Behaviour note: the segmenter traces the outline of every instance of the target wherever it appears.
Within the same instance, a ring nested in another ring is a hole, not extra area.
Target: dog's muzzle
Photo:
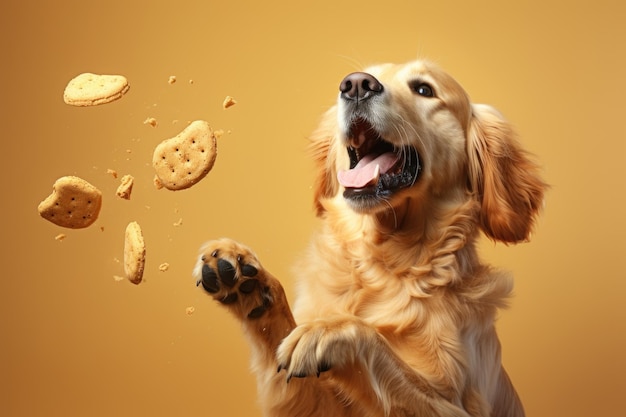
[[[350,165],[349,169],[339,171],[337,177],[340,184],[345,188],[344,197],[351,200],[364,202],[369,199],[387,198],[401,189],[413,185],[417,179],[421,170],[420,160],[417,152],[413,146],[403,146],[399,147],[385,140],[375,127],[370,118],[370,108],[377,97],[383,95],[385,90],[383,84],[370,74],[362,72],[356,72],[345,77],[340,84],[340,100],[344,101],[346,112],[343,116],[350,124],[346,139]]]

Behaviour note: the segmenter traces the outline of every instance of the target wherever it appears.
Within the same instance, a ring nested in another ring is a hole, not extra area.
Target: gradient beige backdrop
[[[3,173],[0,302],[0,416],[261,416],[255,404],[255,382],[248,370],[248,351],[237,323],[194,286],[191,274],[198,248],[205,240],[228,235],[250,245],[292,294],[291,265],[304,247],[315,224],[311,203],[312,167],[305,154],[306,138],[325,108],[333,102],[342,76],[366,64],[428,57],[439,62],[463,84],[475,101],[493,104],[517,125],[526,146],[540,157],[552,190],[532,243],[509,247],[483,242],[483,257],[516,273],[516,297],[499,322],[506,365],[531,417],[624,417],[623,399],[626,394],[626,101],[625,10],[615,1],[450,2],[446,1],[256,1],[7,1],[3,3],[0,19]],[[150,161],[155,144],[178,133],[188,120],[203,119],[227,133],[219,140],[219,156],[211,174],[191,190],[176,192],[154,189]],[[37,204],[51,192],[53,182],[62,175],[78,175],[98,186],[105,196],[99,221],[86,230],[64,230],[38,217]],[[63,88],[72,77],[84,71],[124,74],[132,87],[122,100],[96,108],[74,108],[62,103]],[[148,253],[144,284],[137,286],[113,278],[122,274],[123,230],[132,219],[143,226]],[[115,197],[117,182],[106,169],[136,176],[136,184],[130,202]],[[239,104],[225,111],[221,102],[229,94]],[[142,124],[148,116],[158,119],[158,127]],[[165,261],[171,265],[166,273],[157,268]],[[63,242],[54,239],[61,231],[68,235]]]

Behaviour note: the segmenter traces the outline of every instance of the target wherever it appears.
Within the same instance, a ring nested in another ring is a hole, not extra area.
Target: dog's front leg
[[[291,332],[296,325],[282,286],[279,281],[263,268],[255,255],[249,248],[230,239],[221,239],[208,242],[203,246],[194,272],[197,284],[232,313],[243,325],[246,335],[250,340],[257,359],[276,369],[275,352],[282,339]]]
[[[222,239],[209,242],[203,246],[194,273],[198,284],[218,302],[226,308],[242,323],[245,334],[250,341],[252,357],[251,366],[257,378],[259,401],[265,415],[273,417],[316,416],[353,416],[352,407],[343,405],[337,398],[334,390],[319,379],[294,381],[287,384],[283,375],[277,372],[278,366],[276,351],[281,342],[296,326],[282,286],[279,281],[263,268],[254,253],[247,247],[229,239]]]

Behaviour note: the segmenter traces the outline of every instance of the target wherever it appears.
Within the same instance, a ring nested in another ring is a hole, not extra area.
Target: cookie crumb
[[[159,271],[164,272],[166,272],[169,268],[169,263],[166,262],[159,265]]]
[[[121,183],[117,189],[116,194],[119,197],[123,199],[130,200],[132,190],[134,182],[134,177],[131,175],[124,175],[121,180]]]
[[[160,179],[159,179],[157,175],[155,175],[153,181],[154,185],[157,190],[159,190],[163,188],[163,184]]]
[[[173,84],[175,83],[177,79],[176,80],[176,76],[173,75],[169,77],[168,82],[169,84]]]
[[[231,107],[238,103],[237,102],[234,98],[230,96],[226,96],[223,102],[223,108],[226,109]]]
[[[158,123],[156,119],[152,117],[148,117],[143,123],[147,125],[149,125],[153,127],[157,127]]]
[[[192,306],[190,306],[186,308],[186,311],[185,309],[187,315],[191,315],[195,312],[195,308]]]
[[[181,217],[177,222],[173,223],[174,228],[175,227],[179,227],[182,226],[183,220]]]
[[[112,169],[107,169],[107,174],[111,175],[113,178],[117,179],[118,175],[117,171]]]
[[[66,235],[62,233],[59,234],[55,236],[55,240],[59,241],[63,241],[66,237]]]

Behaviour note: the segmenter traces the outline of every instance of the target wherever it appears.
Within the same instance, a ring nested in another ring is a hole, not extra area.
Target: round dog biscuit
[[[138,284],[142,281],[145,264],[145,260],[146,250],[142,231],[138,223],[134,221],[128,224],[125,231],[124,260],[124,269],[127,279],[134,284]]]
[[[179,190],[189,188],[205,177],[213,167],[217,154],[217,142],[214,133],[207,122],[199,120],[193,122],[175,137],[163,141],[155,148],[153,156],[153,166],[162,185],[169,190]]]
[[[64,91],[64,99],[65,103],[75,106],[95,106],[111,102],[119,99],[128,91],[130,87],[126,78],[121,75],[102,75],[90,73],[83,73],[70,80]]]
[[[98,216],[102,202],[102,194],[96,187],[81,178],[73,176],[65,176],[58,179],[53,186],[53,192],[44,200],[39,204],[38,209],[39,214],[45,219],[59,226],[76,229],[87,227],[94,223]]]

